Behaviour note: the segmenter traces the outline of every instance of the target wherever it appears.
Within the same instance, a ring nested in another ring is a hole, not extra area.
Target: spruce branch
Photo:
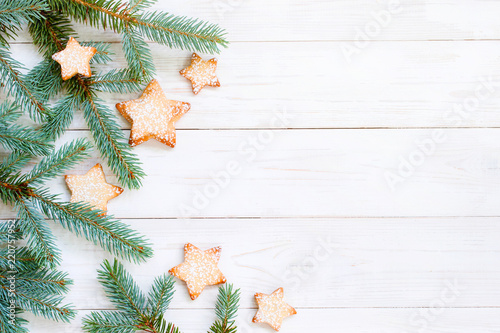
[[[3,174],[5,178],[11,175],[17,176],[16,175],[17,172],[28,163],[31,158],[30,156],[22,152],[13,152],[3,159],[0,163],[0,179]]]
[[[39,209],[50,218],[58,222],[65,228],[73,232],[78,236],[82,236],[111,253],[112,253],[129,261],[140,262],[144,261],[152,256],[152,251],[145,239],[136,232],[123,223],[108,215],[103,215],[103,212],[83,203],[73,203],[59,202],[57,196],[50,195],[45,191],[38,192],[33,194],[33,199]]]
[[[220,53],[219,46],[226,47],[228,43],[225,38],[225,31],[214,24],[210,24],[200,20],[177,16],[159,11],[147,12],[142,11],[154,2],[152,1],[136,1],[131,5],[127,6],[117,0],[50,0],[51,6],[62,11],[76,20],[97,27],[110,28],[117,32],[122,33],[127,24],[138,29],[144,37],[156,42],[172,47],[210,53]]]
[[[44,158],[28,173],[21,177],[21,184],[39,185],[43,184],[46,180],[54,178],[63,174],[68,170],[84,159],[89,157],[89,153],[92,149],[92,148],[89,142],[83,139],[78,139],[76,140],[64,145],[53,154]]]
[[[150,81],[155,72],[155,68],[150,48],[147,43],[143,40],[138,32],[129,24],[125,24],[122,36],[122,46],[127,63],[131,72],[138,78],[142,78],[143,81]]]
[[[20,229],[27,241],[27,245],[26,246],[32,250],[36,260],[43,264],[45,264],[52,268],[56,265],[60,263],[60,254],[55,244],[55,239],[44,218],[32,205],[29,201],[22,199],[17,201],[16,207],[18,211],[18,219],[23,222],[19,224]]]
[[[223,286],[219,287],[219,294],[217,299],[216,308],[216,312],[217,320],[213,324],[210,329],[209,333],[236,333],[237,329],[235,322],[235,320],[239,306],[240,293],[239,289],[233,291],[233,285],[228,284]]]
[[[130,188],[139,188],[141,185],[141,180],[145,175],[140,166],[141,164],[137,157],[133,154],[130,147],[126,142],[123,133],[117,124],[117,118],[111,111],[93,92],[83,79],[79,80],[84,94],[81,103],[81,108],[95,142],[102,155],[108,159],[108,164],[118,178],[120,183]]]
[[[60,137],[64,133],[71,123],[73,119],[74,113],[78,108],[79,100],[74,96],[70,94],[66,96],[59,100],[53,108],[51,114],[47,118],[47,120],[42,126],[41,132],[49,139],[54,140]]]
[[[115,259],[112,263],[105,260],[98,271],[98,280],[104,288],[106,294],[119,311],[93,312],[83,320],[83,327],[84,331],[92,333],[130,333],[138,331],[143,331],[151,333],[180,333],[178,329],[172,324],[165,321],[163,317],[163,312],[165,312],[173,296],[174,290],[174,281],[172,276],[164,275],[155,279],[152,289],[147,300],[131,276],[124,268],[122,264]]]
[[[125,93],[136,92],[140,90],[139,80],[128,70],[112,70],[107,73],[101,75],[97,75],[92,78],[87,80],[87,84],[91,87],[97,91],[107,92],[112,93]]]
[[[9,150],[14,151],[19,151],[33,155],[45,155],[49,154],[53,146],[44,142],[43,142],[39,133],[33,131],[27,127],[17,125],[3,126],[0,123],[0,145]]]
[[[4,46],[0,45],[0,83],[2,83],[6,89],[7,94],[13,97],[21,108],[29,113],[30,117],[37,121],[44,120],[45,117],[49,112],[46,106],[40,101],[30,85],[26,81],[25,76],[20,72],[23,68],[22,64],[12,58],[10,52]]]
[[[47,59],[45,59],[36,66],[27,74],[26,78],[27,82],[37,94],[40,102],[45,103],[51,98],[55,97],[63,88],[63,81],[60,72],[60,67],[57,62]],[[53,114],[48,114],[46,118],[50,118]],[[57,111],[53,110],[51,111],[54,113]]]
[[[18,30],[25,24],[34,20],[42,18],[42,11],[48,10],[49,8],[46,2],[42,0],[0,0],[0,33],[3,32],[7,37],[11,38],[15,36],[17,30]],[[0,44],[7,44],[5,37],[0,35]]]

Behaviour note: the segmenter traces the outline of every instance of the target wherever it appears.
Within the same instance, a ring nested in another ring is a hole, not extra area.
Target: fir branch
[[[92,58],[90,62],[92,64],[106,64],[110,62],[112,60],[111,57],[113,54],[110,49],[111,45],[110,43],[102,42],[88,41],[90,42],[82,42],[81,44],[82,46],[93,47],[97,49],[97,51]]]
[[[16,290],[11,292],[15,295],[17,305],[23,309],[31,312],[35,315],[56,321],[68,322],[73,319],[76,313],[69,305],[59,305],[63,302],[61,296],[48,295],[37,290],[31,290],[29,293]],[[9,291],[7,286],[0,284],[0,289],[4,294]]]
[[[7,101],[0,104],[0,127],[2,124],[5,125],[14,122],[19,119],[19,117],[23,114],[19,111],[19,107],[13,102],[9,102]]]
[[[164,275],[160,277],[156,278],[152,289],[147,300],[129,273],[125,271],[124,266],[115,259],[112,264],[106,260],[102,263],[101,268],[98,272],[98,280],[103,286],[108,297],[119,310],[115,312],[108,311],[102,312],[93,312],[83,320],[84,325],[83,327],[84,331],[92,333],[130,333],[138,331],[143,331],[151,333],[181,333],[173,324],[165,322],[163,317],[163,313],[172,299],[174,282],[171,276]]]
[[[41,135],[29,128],[17,125],[3,126],[0,125],[0,145],[9,150],[14,151],[19,151],[33,155],[45,155],[49,154],[53,146],[42,141]]]
[[[99,312],[93,312],[83,319],[83,330],[87,332],[94,333],[135,333],[138,329],[136,323],[136,321],[127,314],[115,311],[103,311]]]
[[[27,82],[37,94],[40,102],[45,103],[51,98],[52,98],[62,90],[64,81],[62,80],[61,71],[59,64],[51,59],[45,59],[31,70],[26,77]],[[53,115],[49,114],[46,118],[50,118]],[[53,110],[51,111],[54,113],[57,111]]]
[[[137,319],[143,319],[146,306],[146,298],[129,273],[125,271],[123,265],[116,260],[111,264],[109,261],[105,260],[101,266],[101,270],[98,270],[98,280],[104,288],[106,294],[110,300],[116,307],[119,310]]]
[[[109,27],[117,32],[122,33],[127,23],[134,27],[138,28],[142,35],[161,44],[188,50],[212,53],[219,53],[219,46],[226,47],[228,43],[225,38],[225,31],[214,24],[210,24],[196,19],[190,19],[156,11],[139,13],[139,10],[145,7],[124,7],[120,1],[112,0],[51,0],[52,5],[61,10],[78,21],[86,23],[96,27],[102,26],[104,28]]]
[[[13,152],[3,159],[3,160],[0,164],[0,174],[12,174],[19,171],[23,167],[30,161],[30,156],[22,152]]]
[[[30,271],[24,270],[20,271],[15,274],[16,282],[19,289],[26,293],[32,290],[36,290],[41,293],[45,293],[57,295],[61,295],[66,293],[69,291],[68,286],[72,284],[72,281],[67,278],[67,274],[59,271],[46,269],[41,269]],[[8,284],[8,280],[9,276],[0,270],[0,284]]]
[[[171,14],[157,11],[147,12],[143,14],[133,22],[145,37],[160,44],[166,45],[172,48],[177,48],[208,53],[220,53],[219,46],[227,47],[228,43],[225,38],[225,32],[218,25],[209,23],[196,19],[176,16]]]
[[[171,275],[163,275],[154,279],[152,289],[148,296],[148,301],[149,317],[156,318],[163,314],[168,308],[173,298],[174,290],[173,292],[174,281]]]
[[[0,0],[0,32],[3,32],[7,37],[11,38],[15,36],[17,31],[25,24],[34,20],[42,18],[42,11],[49,10],[46,2],[42,0]],[[5,38],[1,35],[0,40],[2,44],[6,44]]]
[[[130,0],[129,3],[129,7],[127,10],[128,12],[133,13],[137,12],[138,11],[146,9],[150,7],[155,4],[158,0]]]
[[[0,294],[0,332],[5,333],[27,333],[28,331],[26,327],[22,327],[28,322],[18,315],[23,312],[17,307],[14,308],[14,318],[11,318],[10,313],[10,300],[1,293]]]
[[[37,185],[41,185],[45,181],[49,179],[54,178],[63,174],[69,169],[84,159],[89,157],[89,153],[92,149],[90,143],[84,139],[78,139],[66,144],[60,148],[52,155],[44,158],[28,173],[21,177],[20,182],[24,184]]]
[[[213,324],[210,329],[209,333],[236,333],[237,328],[235,322],[239,305],[240,293],[239,289],[233,291],[233,286],[230,284],[219,287],[219,294],[217,299],[216,308],[216,312],[217,320]]]
[[[140,166],[140,162],[137,157],[133,154],[129,145],[125,141],[124,135],[117,124],[117,118],[105,104],[101,100],[96,97],[90,88],[83,79],[79,78],[79,82],[83,90],[83,95],[81,105],[86,120],[95,142],[99,150],[103,156],[107,157],[109,166],[118,178],[121,184],[130,188],[139,188],[141,185],[141,180],[145,175]]]
[[[12,270],[12,265],[15,267],[13,268],[19,272],[27,271],[30,272],[36,271],[39,267],[39,264],[35,254],[32,250],[25,247],[16,247],[15,259],[12,255],[7,248],[0,249],[0,270]],[[6,239],[1,241],[5,243],[9,240]]]
[[[155,72],[155,68],[150,48],[135,29],[128,24],[124,26],[122,37],[122,47],[129,67],[133,74],[138,78],[142,78],[143,81],[150,81]]]
[[[139,80],[132,75],[129,70],[112,70],[107,73],[100,75],[96,75],[92,78],[87,80],[87,84],[97,91],[107,92],[114,93],[125,93],[136,92],[140,90]]]
[[[39,191],[32,194],[32,199],[45,215],[58,222],[65,228],[73,232],[78,236],[83,236],[88,240],[110,252],[129,261],[140,262],[144,261],[152,256],[152,250],[149,246],[144,237],[140,235],[123,223],[107,215],[103,215],[103,212],[83,203],[73,203],[59,202],[57,197],[53,195],[49,195],[46,191]]]
[[[4,47],[0,45],[0,83],[2,83],[6,89],[8,95],[13,96],[17,103],[23,110],[27,111],[34,120],[42,121],[49,112],[47,108],[38,98],[26,81],[24,75],[19,71],[24,68],[21,64],[12,58],[9,51]]]
[[[57,139],[64,133],[71,123],[73,119],[74,113],[78,108],[79,102],[73,95],[69,94],[58,101],[52,109],[52,113],[47,117],[47,121],[42,125],[41,131],[48,139],[53,140]]]
[[[55,238],[52,233],[43,217],[31,204],[31,203],[24,200],[19,200],[16,204],[19,219],[23,223],[19,223],[19,227],[27,241],[27,247],[31,249],[33,254],[35,255],[35,259],[41,263],[50,265],[48,267],[53,267],[60,262],[60,254],[55,243]]]
[[[56,11],[45,12],[45,17],[39,20],[35,20],[29,24],[28,28],[29,32],[32,37],[34,45],[37,45],[39,51],[46,59],[51,60],[51,56],[55,53],[63,50],[70,36],[76,37],[76,33],[72,27],[70,20]]]

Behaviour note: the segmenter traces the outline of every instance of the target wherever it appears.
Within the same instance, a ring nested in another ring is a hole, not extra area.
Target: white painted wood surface
[[[428,332],[500,332],[499,206],[500,122],[500,2],[485,0],[384,0],[289,1],[241,0],[190,0],[174,2],[160,1],[156,8],[218,22],[229,31],[230,47],[218,55],[221,89],[206,88],[197,96],[191,95],[189,82],[176,73],[189,63],[189,53],[152,44],[159,80],[169,97],[193,103],[192,110],[178,122],[178,146],[172,150],[152,141],[135,148],[148,174],[140,191],[127,191],[109,204],[109,211],[152,239],[156,255],[141,266],[126,264],[145,291],[155,277],[182,261],[182,245],[188,241],[206,249],[219,244],[223,249],[221,267],[230,281],[243,290],[239,332],[271,332],[266,328],[249,322],[255,310],[253,292],[269,292],[283,285],[288,300],[300,313],[285,322],[282,332]],[[63,267],[76,282],[66,300],[80,310],[78,319],[70,324],[57,324],[30,316],[32,332],[80,332],[80,318],[94,309],[113,309],[95,279],[98,266],[109,254],[55,226],[54,230],[64,254]],[[216,288],[208,288],[197,301],[190,301],[181,281],[167,318],[179,324],[184,333],[205,332],[212,322]],[[12,48],[15,57],[31,68],[39,59],[24,33]],[[215,191],[216,180],[230,165],[240,168],[215,196],[205,201],[200,193]],[[118,42],[119,37],[107,31],[96,36],[94,29],[78,26],[80,38]],[[80,114],[59,144],[77,137],[89,137]],[[99,160],[97,153],[72,171],[81,174]],[[62,179],[50,184],[51,191],[70,197]],[[138,95],[101,95],[111,105]],[[124,61],[118,44],[113,45],[117,59],[110,67],[123,67]],[[1,220],[14,217],[8,207],[0,207]],[[128,134],[129,125],[120,118],[123,130]],[[106,167],[109,182],[117,182]]]

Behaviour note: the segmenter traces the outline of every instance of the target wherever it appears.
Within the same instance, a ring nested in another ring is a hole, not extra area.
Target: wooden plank
[[[169,98],[190,102],[193,108],[176,126],[181,129],[280,128],[453,127],[500,127],[500,89],[499,42],[406,42],[402,43],[382,42],[375,44],[348,63],[341,50],[339,42],[303,43],[235,43],[220,56],[218,74],[222,84],[221,88],[205,88],[197,97],[192,94],[189,82],[177,72],[189,64],[189,52],[170,50],[164,47],[154,47],[153,51],[159,80]],[[34,46],[16,44],[13,48],[14,56],[31,69],[39,59]],[[113,111],[117,102],[139,97],[140,93],[128,94],[100,94]],[[125,63],[118,45],[114,45],[113,50],[117,53],[115,62],[106,67],[106,71],[114,67],[124,67]],[[86,129],[86,124],[79,113],[72,125],[73,129]],[[285,111],[288,115],[285,122],[276,122],[273,114]],[[129,124],[119,115],[120,125],[129,129]]]
[[[134,148],[147,174],[140,191],[126,191],[119,197],[110,201],[109,212],[121,218],[212,217],[242,217],[401,216],[500,216],[499,200],[498,153],[500,146],[500,129],[473,129],[463,130],[421,129],[417,130],[275,130],[271,131],[237,130],[231,131],[177,130],[177,146],[173,149],[152,141]],[[69,192],[62,177],[48,184],[53,193],[63,193],[63,199],[69,199]],[[94,155],[70,172],[81,175],[97,162],[102,162],[95,151]],[[68,133],[61,142],[84,136],[91,137],[86,131]],[[0,218],[13,217],[10,207],[1,206]],[[109,169],[105,167],[109,182],[117,183]]]
[[[440,1],[436,0],[383,0],[379,1],[363,0],[311,1],[304,2],[297,0],[278,1],[254,0],[250,1],[240,0],[188,0],[177,3],[159,1],[154,7],[174,14],[199,18],[218,24],[227,29],[230,41],[252,41],[343,40],[352,41],[391,40],[496,39],[500,38],[500,25],[496,15],[500,10],[500,3],[488,0],[463,0],[458,2],[451,0]],[[88,38],[96,38],[95,29],[83,26],[77,26],[78,35]],[[119,41],[120,37],[109,31],[99,33],[98,38],[102,40]],[[18,41],[23,42],[29,40],[28,34],[19,35]]]
[[[290,333],[296,333],[308,331],[319,332],[330,332],[334,329],[346,333],[366,333],[379,332],[390,333],[413,332],[419,330],[428,330],[434,332],[471,332],[490,333],[497,332],[500,328],[500,309],[441,309],[436,309],[299,309],[298,314],[286,319],[283,324],[281,332]],[[167,318],[177,325],[183,333],[197,333],[207,331],[214,319],[213,310],[204,310],[185,309],[181,310],[167,310]],[[70,324],[55,324],[47,320],[37,319],[29,326],[38,333],[51,333],[55,332],[74,333],[81,333],[81,318],[89,314],[89,311],[81,311],[76,319]],[[238,321],[239,333],[268,333],[273,331],[264,325],[251,323],[251,319],[256,310],[240,310]],[[28,316],[31,321],[33,316]]]
[[[318,219],[292,218],[288,219],[227,219],[173,220],[157,219],[125,220],[132,227],[148,237],[152,243],[156,255],[146,263],[139,265],[124,263],[142,289],[147,292],[155,277],[166,272],[183,261],[183,245],[189,241],[203,249],[221,245],[222,255],[219,266],[229,282],[242,289],[241,306],[245,308],[255,308],[253,296],[255,292],[270,292],[283,286],[289,303],[299,308],[432,307],[441,300],[445,307],[500,307],[500,269],[492,263],[498,259],[500,230],[497,218],[424,218]],[[86,241],[78,238],[55,225],[54,231],[63,254],[62,269],[68,272],[75,283],[65,301],[80,309],[112,309],[113,305],[109,302],[97,280],[97,270],[104,258],[112,259],[111,255]],[[191,301],[184,283],[178,279],[172,309],[213,308],[217,294],[217,287],[208,287],[197,300]]]

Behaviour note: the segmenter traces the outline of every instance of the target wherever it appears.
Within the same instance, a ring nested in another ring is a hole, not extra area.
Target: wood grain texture
[[[336,330],[347,333],[371,333],[375,332],[392,333],[411,332],[421,330],[427,330],[431,332],[463,332],[496,333],[500,328],[500,311],[496,309],[463,309],[451,308],[439,309],[425,309],[299,309],[297,315],[286,319],[280,332],[303,332],[307,331],[320,332],[329,332]],[[205,310],[184,309],[180,310],[168,310],[168,319],[176,323],[183,333],[198,333],[207,331],[214,319],[213,310]],[[36,333],[81,333],[81,318],[90,313],[89,311],[81,311],[77,319],[70,324],[55,324],[46,320],[38,320],[36,326],[30,325]],[[263,325],[251,323],[255,310],[242,310],[238,319],[239,333],[270,333],[274,331]],[[435,316],[434,311],[440,315]]]
[[[229,282],[242,289],[241,308],[255,308],[254,292],[269,293],[279,287],[284,287],[286,300],[296,308],[432,307],[434,302],[444,299],[447,307],[500,307],[500,271],[494,263],[500,250],[498,220],[494,218],[427,218],[315,219],[293,218],[288,219],[210,219],[188,220],[149,219],[125,220],[128,224],[148,237],[153,245],[155,256],[146,263],[141,265],[125,264],[142,289],[147,292],[155,276],[161,275],[182,262],[184,243],[190,242],[203,249],[221,245],[222,254],[219,266]],[[80,309],[114,309],[96,279],[98,269],[104,258],[113,259],[110,255],[92,244],[76,237],[58,226],[53,226],[54,231],[63,254],[63,267],[75,282],[66,300]],[[191,301],[184,282],[176,280],[176,293],[171,307],[177,309],[213,308],[217,294],[217,287],[207,287],[198,299]]]
[[[437,129],[395,130],[279,130],[267,131],[245,130],[223,131],[191,130],[177,131],[177,146],[173,149],[152,140],[133,149],[143,163],[147,176],[140,191],[126,191],[119,197],[109,202],[109,213],[121,218],[237,217],[253,217],[390,216],[498,216],[500,196],[498,190],[500,129],[435,130]],[[83,174],[97,162],[102,162],[95,151],[93,157],[72,170],[71,174]],[[69,193],[63,177],[49,184],[53,193],[63,193],[63,199],[69,199]],[[86,131],[68,133],[60,143],[79,137],[91,137]],[[1,218],[13,217],[10,207],[1,206],[0,213]],[[116,180],[105,166],[109,182],[116,184]]]
[[[382,42],[374,44],[354,56],[349,64],[341,50],[342,42],[274,43],[270,52],[270,43],[235,43],[219,57],[217,74],[222,84],[220,88],[207,87],[198,95],[192,95],[190,82],[177,72],[189,65],[190,53],[152,44],[158,79],[168,98],[189,102],[193,108],[176,124],[179,129],[297,128],[349,128],[492,127],[500,127],[500,72],[499,63],[500,45],[493,41],[474,42]],[[39,58],[33,46],[23,44],[13,46],[14,56],[29,68],[34,67]],[[101,97],[114,112],[116,103],[139,97],[140,93],[119,95],[103,93]],[[116,54],[115,59],[105,70],[126,67],[119,44],[111,47]],[[87,129],[86,123],[80,113],[72,124],[72,129]],[[285,123],[273,120],[274,113],[287,111],[288,116]],[[117,116],[123,129],[131,127],[122,117]]]
[[[285,1],[249,0],[188,0],[177,3],[169,1],[160,1],[152,8],[164,10],[173,14],[200,18],[218,24],[227,29],[229,41],[279,41],[358,40],[360,32],[367,34],[369,40],[437,40],[496,39],[500,37],[500,25],[496,15],[500,10],[500,5],[497,1],[483,0],[446,0],[442,1],[432,0],[323,0],[311,1],[289,0]],[[99,32],[97,38],[95,29],[83,26],[78,26],[79,35],[88,38],[110,41],[119,41],[120,37],[111,32]],[[21,35],[18,41],[29,41],[28,35]],[[388,16],[380,13],[389,11],[393,13]]]
[[[159,1],[154,8],[216,22],[228,30],[231,45],[218,56],[221,88],[207,88],[194,97],[189,82],[177,73],[189,64],[190,53],[150,43],[159,80],[169,98],[190,102],[193,108],[177,124],[177,146],[173,150],[152,141],[135,148],[148,176],[141,191],[127,191],[109,203],[109,211],[152,240],[156,256],[143,265],[125,264],[142,288],[147,291],[154,277],[183,261],[183,244],[189,241],[204,249],[219,245],[224,249],[220,265],[228,280],[242,289],[242,308],[239,319],[240,333],[272,331],[249,322],[255,312],[254,292],[270,292],[283,285],[288,302],[300,313],[285,322],[282,332],[408,333],[412,332],[461,333],[491,333],[500,331],[499,209],[500,195],[500,58],[500,2],[489,0],[338,0],[334,1],[190,0],[175,2]],[[30,316],[32,332],[81,332],[81,318],[93,309],[112,309],[96,279],[96,271],[104,258],[113,259],[101,249],[53,225],[63,256],[63,268],[76,282],[66,300],[80,310],[78,318],[70,324],[57,324]],[[182,282],[178,281],[172,308],[166,315],[186,333],[207,331],[213,319],[217,287],[209,288],[194,302],[190,300]],[[79,39],[113,42],[114,62],[97,70],[125,67],[119,36],[77,24]],[[12,45],[13,56],[31,69],[40,59],[27,34],[22,32]],[[78,137],[91,137],[80,113],[58,145]],[[140,96],[136,94],[104,94],[100,95],[113,110],[116,103]],[[62,177],[46,185],[67,200],[70,195]],[[101,160],[95,152],[91,158],[70,171],[81,175]],[[10,207],[0,206],[0,219],[14,218]],[[118,121],[127,137],[130,126],[120,116]],[[105,166],[109,183],[117,180]]]

